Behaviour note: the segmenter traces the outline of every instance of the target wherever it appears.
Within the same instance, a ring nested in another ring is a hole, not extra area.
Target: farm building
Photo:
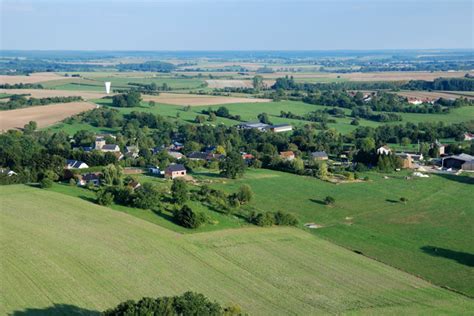
[[[82,169],[89,168],[89,166],[85,163],[81,161],[75,160],[67,160],[66,163],[66,169]]]
[[[379,147],[376,152],[377,152],[378,155],[387,155],[391,154],[392,151],[391,150],[388,146],[384,145],[384,146]]]
[[[291,125],[287,124],[280,124],[278,125],[274,125],[270,127],[270,130],[275,133],[277,133],[291,131],[293,130],[293,127]]]
[[[402,160],[402,168],[407,169],[412,169],[413,167],[413,162],[412,155],[407,153],[396,153],[395,155]]]
[[[282,158],[282,159],[287,161],[291,161],[295,159],[295,155],[293,151],[282,151],[284,152],[280,152],[280,158]]]
[[[450,169],[450,168],[453,169],[469,171],[474,171],[474,156],[470,155],[462,153],[464,154],[449,156],[442,159],[442,167]]]
[[[246,122],[248,123],[243,123],[238,125],[237,127],[240,129],[256,129],[262,131],[264,131],[271,127],[270,126],[270,125],[258,122]]]
[[[165,171],[165,177],[173,179],[180,177],[185,177],[186,175],[186,168],[181,164],[172,164],[167,167]]]
[[[328,156],[326,152],[324,151],[316,151],[311,153],[311,157],[315,160],[319,160],[320,161],[324,160],[328,160]]]

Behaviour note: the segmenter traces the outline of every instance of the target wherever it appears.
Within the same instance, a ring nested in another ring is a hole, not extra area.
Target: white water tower
[[[110,94],[111,82],[105,82],[105,87],[107,95],[108,94]]]

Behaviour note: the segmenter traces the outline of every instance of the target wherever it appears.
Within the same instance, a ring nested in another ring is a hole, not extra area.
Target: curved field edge
[[[20,185],[2,187],[0,194],[0,244],[2,251],[0,281],[2,285],[2,301],[0,313],[5,314],[31,309],[45,309],[56,304],[65,304],[90,310],[102,310],[126,299],[182,293],[187,290],[199,291],[223,304],[237,303],[249,314],[261,314],[392,313],[405,313],[466,314],[474,308],[474,300],[440,288],[413,276],[346,250],[298,229],[290,228],[247,228],[189,235],[181,235],[128,215],[88,203],[73,197]]]

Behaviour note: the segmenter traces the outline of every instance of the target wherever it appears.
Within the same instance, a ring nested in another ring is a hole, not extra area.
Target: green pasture
[[[1,205],[0,214],[0,244],[2,251],[2,272],[0,276],[2,295],[1,314],[24,315],[93,315],[124,300],[178,294],[190,290],[200,292],[224,305],[231,303],[240,305],[249,315],[328,314],[467,314],[474,309],[474,303],[471,299],[435,286],[414,276],[354,253],[301,230],[290,228],[247,228],[189,235],[182,235],[129,215],[92,204],[79,198],[21,185],[5,186],[0,192]]]

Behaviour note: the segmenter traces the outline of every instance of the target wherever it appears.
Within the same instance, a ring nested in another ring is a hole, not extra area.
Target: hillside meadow
[[[389,174],[386,180],[383,174],[371,172],[362,175],[370,177],[368,182],[333,184],[314,178],[263,169],[248,169],[243,179],[233,180],[222,178],[215,172],[204,170],[192,173],[193,179],[230,193],[236,192],[241,185],[248,184],[254,192],[254,200],[234,215],[227,215],[207,205],[194,201],[187,202],[196,211],[204,212],[213,222],[194,230],[184,228],[173,222],[172,215],[173,205],[164,203],[161,213],[113,204],[111,208],[181,233],[193,233],[245,227],[249,225],[242,217],[246,211],[282,211],[295,214],[300,221],[300,228],[307,230],[311,233],[347,248],[424,278],[438,285],[447,287],[474,297],[474,279],[472,274],[474,246],[474,237],[464,232],[474,231],[474,213],[470,207],[474,202],[472,194],[473,177],[433,175],[429,178],[414,178],[406,181],[407,172]],[[50,190],[95,203],[95,195],[92,191],[64,184],[56,184]],[[152,182],[158,185],[164,193],[169,191],[171,181],[147,175],[138,175],[140,183]],[[334,206],[324,206],[323,199],[330,194],[336,201]],[[318,229],[305,229],[304,223],[315,223],[323,227]],[[408,198],[408,203],[399,202],[401,197]],[[191,184],[190,189],[199,189]]]
[[[314,234],[378,260],[427,279],[437,284],[474,296],[474,275],[472,271],[474,264],[474,235],[466,233],[474,231],[474,196],[472,192],[474,177],[464,176],[431,175],[430,178],[415,178],[405,180],[406,172],[389,174],[387,179],[383,179],[384,174],[368,173],[370,181],[358,183],[333,184],[313,178],[294,175],[277,171],[249,169],[243,179],[231,181],[225,180],[219,181],[207,172],[194,177],[201,179],[214,179],[214,186],[229,192],[234,191],[243,184],[250,185],[255,194],[255,200],[251,202],[251,206],[262,211],[283,211],[293,213],[299,217],[302,223],[317,223],[324,228],[309,230]],[[323,199],[330,194],[336,201],[334,206],[324,206]],[[400,203],[400,197],[408,198],[408,203]]]
[[[84,315],[93,314],[127,299],[137,299],[141,297],[179,294],[188,290],[198,291],[222,304],[237,303],[246,312],[253,315],[326,314],[348,313],[353,314],[468,314],[474,307],[474,300],[435,286],[414,276],[354,253],[301,230],[293,228],[247,228],[189,235],[181,235],[129,215],[91,204],[78,198],[21,185],[6,186],[0,192],[1,205],[0,214],[0,240],[3,258],[0,279],[3,291],[0,313],[16,315],[42,314],[57,315],[76,313]]]

